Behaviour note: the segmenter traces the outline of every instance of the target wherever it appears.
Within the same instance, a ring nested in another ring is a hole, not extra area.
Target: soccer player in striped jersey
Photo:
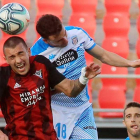
[[[140,66],[140,60],[134,61],[130,61],[123,58],[116,54],[107,51],[102,48],[96,44],[93,40],[82,28],[78,27],[68,26],[64,27],[61,22],[59,18],[53,15],[47,14],[41,17],[37,23],[36,28],[37,31],[41,36],[36,43],[32,46],[31,51],[32,56],[38,54],[43,55],[50,60],[57,69],[60,72],[66,77],[70,79],[76,79],[80,76],[82,67],[86,66],[86,62],[84,52],[87,52],[98,59],[102,62],[113,66],[126,67],[136,67]],[[92,105],[89,101],[89,95],[86,86],[85,89],[75,98],[70,98],[63,93],[59,94],[53,95],[51,100],[54,122],[54,128],[56,129],[58,138],[61,140],[75,139],[87,139],[98,140],[97,130],[94,119]]]

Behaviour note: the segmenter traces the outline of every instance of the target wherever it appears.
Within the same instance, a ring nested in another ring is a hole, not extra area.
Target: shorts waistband
[[[52,110],[53,109],[59,111],[57,110],[61,111],[64,111],[75,112],[76,109],[76,111],[80,110],[78,111],[83,110],[84,110],[90,106],[91,105],[93,104],[91,103],[89,101],[84,104],[78,107],[67,107],[58,105],[51,103]]]

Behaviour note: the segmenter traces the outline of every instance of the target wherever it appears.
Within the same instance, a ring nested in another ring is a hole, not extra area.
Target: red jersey
[[[19,75],[14,73],[11,69],[10,66],[4,66],[0,67],[0,100],[2,112],[6,121],[7,124],[6,129],[8,131],[9,139],[12,140],[56,140],[57,138],[56,133],[53,127],[53,120],[51,108],[51,100],[50,87],[52,88],[66,78],[56,70],[56,69],[46,57],[39,55],[38,56],[34,56],[30,57],[30,71],[24,76]]]

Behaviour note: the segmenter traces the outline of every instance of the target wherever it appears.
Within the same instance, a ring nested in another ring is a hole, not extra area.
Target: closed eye
[[[12,56],[9,57],[10,60],[12,60],[16,57],[12,55]]]

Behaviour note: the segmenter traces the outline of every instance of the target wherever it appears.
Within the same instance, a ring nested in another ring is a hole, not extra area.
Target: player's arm
[[[108,64],[113,66],[122,67],[139,67],[140,65],[140,60],[131,61],[124,58],[112,52],[110,52],[97,45],[95,47],[88,51],[87,52],[93,56],[98,59],[103,63]]]
[[[65,79],[58,84],[54,87],[55,89],[64,93],[68,96],[71,97],[76,97],[84,88],[85,87],[88,80],[89,79],[93,78],[99,74],[100,74],[100,67],[97,65],[93,63],[90,64],[90,65],[85,68],[82,69],[80,78],[76,80],[73,80]]]
[[[78,95],[84,88],[86,84],[89,81],[87,80],[93,78],[97,75],[100,74],[100,67],[97,65],[93,63],[92,63],[84,69],[82,69],[80,78],[76,80],[70,80],[65,78],[65,76],[64,76],[60,73],[58,71],[52,63],[45,57],[41,55],[37,55],[39,56],[36,56],[35,60],[45,65],[48,72],[48,79],[47,79],[49,83],[49,85],[51,88],[52,89],[56,89],[57,91],[65,93],[66,95],[70,97],[74,97]]]

